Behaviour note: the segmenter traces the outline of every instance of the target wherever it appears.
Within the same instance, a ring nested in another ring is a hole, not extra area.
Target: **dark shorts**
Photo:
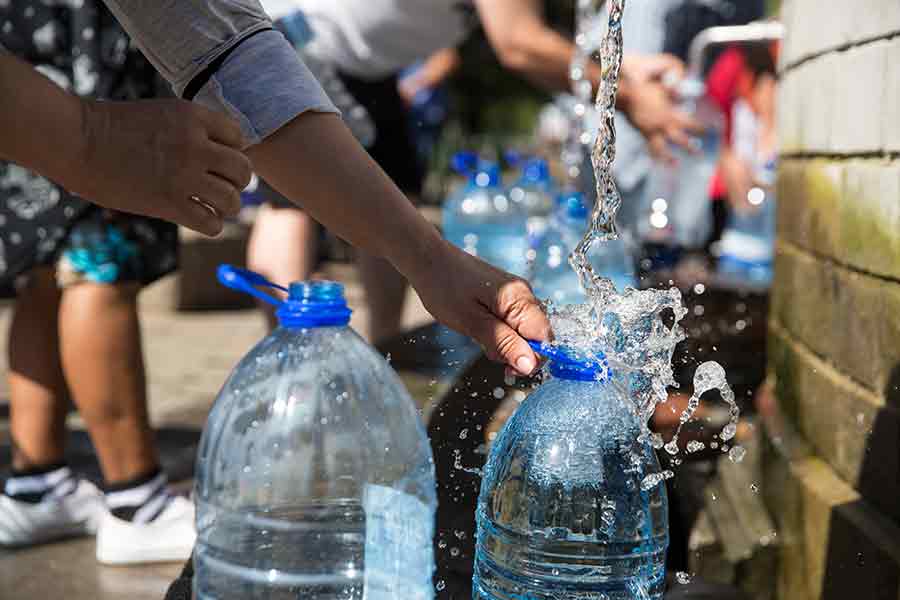
[[[411,200],[417,201],[423,186],[424,172],[418,160],[414,141],[409,125],[408,111],[399,93],[397,85],[398,79],[396,75],[373,81],[362,80],[342,73],[340,77],[347,90],[369,113],[374,122],[376,133],[374,141],[367,149],[372,158]],[[261,182],[260,197],[269,203],[278,208],[292,207],[295,205]]]

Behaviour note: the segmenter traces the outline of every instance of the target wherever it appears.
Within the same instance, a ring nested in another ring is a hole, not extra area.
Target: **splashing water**
[[[591,217],[589,230],[568,259],[589,299],[586,304],[558,307],[548,302],[547,309],[556,337],[555,343],[570,347],[588,360],[601,351],[607,357],[620,385],[627,385],[643,428],[642,437],[656,448],[664,447],[673,456],[678,455],[678,438],[682,428],[694,415],[704,392],[717,388],[723,400],[729,405],[730,420],[718,437],[724,443],[735,436],[739,410],[722,367],[714,362],[704,363],[697,368],[694,381],[695,392],[681,418],[676,434],[668,444],[663,445],[662,439],[649,431],[649,423],[657,405],[668,400],[668,387],[677,387],[672,368],[672,360],[676,345],[686,337],[679,323],[687,313],[679,290],[637,290],[629,288],[619,292],[611,280],[595,272],[587,256],[593,244],[618,239],[616,216],[622,202],[612,172],[616,154],[615,104],[623,55],[622,19],[626,0],[578,0],[577,52],[570,73],[576,95],[589,98],[590,84],[586,77],[586,63],[596,48],[600,9],[605,3],[608,11],[608,26],[599,46],[602,74],[596,100],[596,110],[600,117],[600,127],[591,156],[597,184],[597,199]],[[730,456],[736,461],[743,457],[743,450],[734,447]],[[659,483],[650,477],[643,483],[651,487]],[[670,471],[654,475],[663,479],[671,477]],[[695,444],[691,451],[700,450]]]

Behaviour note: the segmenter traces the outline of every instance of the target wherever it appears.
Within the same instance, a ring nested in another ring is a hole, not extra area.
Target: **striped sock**
[[[6,480],[3,490],[4,495],[21,502],[36,504],[46,500],[57,499],[74,492],[78,485],[77,481],[69,467],[62,463],[23,470],[13,470],[11,476]]]
[[[106,503],[111,513],[118,518],[138,524],[145,524],[154,521],[168,506],[172,498],[168,488],[168,477],[158,468],[151,473],[123,483],[107,486],[105,491]]]

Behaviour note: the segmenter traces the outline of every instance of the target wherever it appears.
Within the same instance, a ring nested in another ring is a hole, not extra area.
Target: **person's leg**
[[[408,283],[404,277],[386,260],[365,253],[359,252],[356,256],[358,271],[365,291],[367,303],[371,314],[369,325],[368,338],[371,343],[377,344],[397,335],[400,331]]]
[[[8,344],[10,404],[10,431],[13,447],[12,466],[15,471],[26,471],[64,463],[65,419],[68,406],[67,388],[60,363],[57,326],[60,296],[51,271],[42,269],[34,272],[25,287],[19,291],[10,328]]]
[[[147,411],[146,387],[137,304],[138,283],[107,284],[82,281],[64,289],[60,310],[60,344],[63,368],[74,400],[88,428],[106,480],[105,499],[109,512],[100,521],[96,549],[98,561],[106,564],[181,561],[189,556],[195,540],[193,507],[186,499],[175,497],[169,492],[167,479],[161,468],[154,435]]]
[[[90,432],[107,484],[114,485],[159,470],[159,459],[147,411],[144,369],[136,300],[139,285],[130,283],[113,285],[84,282],[66,288],[62,296],[59,319],[60,343],[63,369],[76,405]]]
[[[64,537],[94,533],[105,510],[102,494],[95,486],[76,477],[65,463],[65,419],[69,404],[67,389],[60,361],[58,337],[58,315],[60,296],[52,273],[45,269],[35,269],[31,274],[27,285],[19,291],[10,330],[9,347],[10,425],[13,450],[12,471],[0,494],[0,546],[25,546]]]
[[[250,269],[258,272],[274,282],[285,285],[291,282],[308,280],[317,264],[318,240],[318,224],[301,210],[294,208],[273,207],[268,205],[260,208],[255,220],[248,244],[247,264]],[[264,310],[270,326],[275,326],[274,313],[269,305],[265,305]]]

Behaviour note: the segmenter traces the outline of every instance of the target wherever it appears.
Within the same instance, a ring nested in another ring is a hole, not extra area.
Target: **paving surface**
[[[184,490],[189,488],[193,457],[206,414],[219,388],[234,365],[265,333],[264,320],[255,310],[196,312],[176,312],[170,309],[173,281],[164,280],[143,293],[141,300],[141,311],[148,378],[151,416],[156,426],[165,468]],[[94,542],[90,539],[79,539],[14,552],[0,551],[0,600],[25,599],[108,600],[159,600],[180,569],[180,565],[160,565],[132,568],[101,567],[94,561]],[[69,417],[72,432],[68,459],[81,472],[96,478],[98,473],[88,440],[76,415]],[[368,318],[359,286],[353,283],[353,274],[344,269],[330,275],[349,283],[347,293],[354,312],[352,325],[359,331],[366,331]],[[431,318],[411,292],[404,315],[404,327],[409,328],[429,322]],[[0,400],[0,472],[9,466],[9,441],[5,400]],[[7,304],[0,308],[0,339],[5,346],[11,311]],[[0,398],[6,398],[6,351],[0,357]],[[414,377],[406,382],[423,397],[430,385]]]

